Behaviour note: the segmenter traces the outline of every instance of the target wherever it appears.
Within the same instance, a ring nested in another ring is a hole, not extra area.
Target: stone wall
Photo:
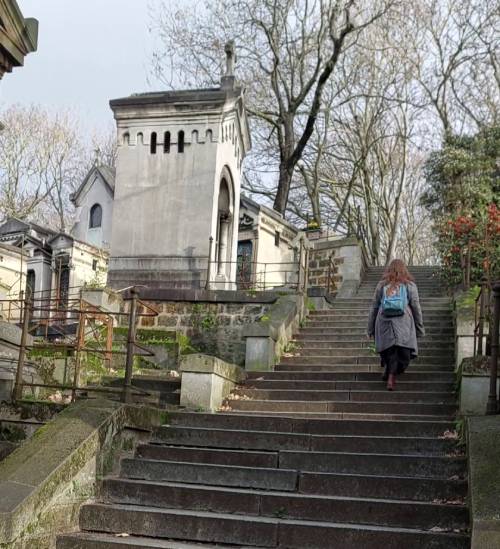
[[[244,292],[197,292],[191,300],[182,299],[174,301],[174,297],[181,297],[186,292],[179,292],[179,296],[175,295],[176,291],[171,291],[171,299],[151,299],[146,295],[143,301],[158,312],[158,316],[140,317],[139,328],[155,330],[170,330],[187,336],[192,351],[212,355],[234,364],[243,365],[245,361],[245,340],[242,335],[245,326],[266,318],[266,313],[278,297],[266,291],[265,296]]]
[[[335,295],[338,287],[342,280],[338,273],[338,268],[339,262],[343,261],[342,258],[335,258],[335,252],[339,250],[330,248],[320,249],[311,248],[309,254],[309,274],[308,278],[309,286],[316,287],[327,288],[329,276],[330,278],[330,293]]]
[[[354,295],[361,280],[367,263],[362,247],[354,236],[340,239],[332,240],[321,239],[310,242],[308,282],[310,288],[320,288],[329,289],[330,295],[340,295],[345,298]]]
[[[74,531],[78,528],[78,518],[81,505],[96,496],[99,478],[117,472],[120,457],[132,454],[137,443],[143,442],[150,437],[149,431],[166,422],[167,417],[162,411],[142,406],[130,406],[98,398],[80,401],[68,407],[54,419],[38,430],[37,434],[0,463],[0,501],[2,505],[0,516],[0,547],[12,549],[55,549],[55,539],[58,534]]]

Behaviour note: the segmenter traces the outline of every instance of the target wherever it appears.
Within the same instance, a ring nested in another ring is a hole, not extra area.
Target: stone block
[[[116,439],[127,425],[139,429],[150,429],[160,424],[163,418],[160,411],[138,406],[129,406],[101,399],[76,402],[43,427],[30,439],[0,463],[0,547],[42,547],[40,539],[48,539],[50,547],[54,547],[56,534],[77,528],[79,506],[94,493],[97,476],[108,473],[109,464],[114,461],[115,454],[121,446]],[[64,508],[68,511],[63,513],[59,511]]]
[[[158,326],[171,327],[176,327],[178,323],[178,317],[174,315],[160,315],[157,322]]]
[[[141,327],[152,327],[155,325],[156,317],[148,316],[144,316],[140,318],[140,323]]]
[[[481,374],[462,374],[460,388],[460,413],[463,415],[485,415],[488,398],[490,379],[489,375]],[[500,394],[500,383],[497,382],[497,394]]]
[[[246,337],[246,344],[245,367],[246,371],[268,371],[273,369],[275,360],[275,341],[270,337],[265,336],[261,337]]]
[[[123,304],[122,295],[108,288],[104,288],[102,289],[86,289],[82,291],[82,299],[91,304],[102,309],[102,310],[113,313],[119,312]]]
[[[500,469],[498,465],[498,449],[500,445],[500,423],[497,416],[487,416],[485,417],[470,417],[467,421],[467,433],[469,460],[469,483],[470,513],[472,525],[472,532],[471,549],[497,549],[500,545]]]
[[[245,378],[245,372],[239,367],[212,356],[196,354],[182,356],[180,368],[182,374],[180,406],[199,408],[213,411],[218,409],[226,397],[232,390],[236,384],[242,382]]]

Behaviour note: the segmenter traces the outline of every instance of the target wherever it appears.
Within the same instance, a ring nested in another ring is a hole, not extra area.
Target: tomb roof
[[[133,94],[127,97],[115,99],[110,101],[111,108],[123,106],[146,105],[176,103],[225,103],[227,99],[239,97],[243,92],[243,88],[239,87],[231,88],[233,87],[213,87],[213,88],[178,90],[140,93]]]

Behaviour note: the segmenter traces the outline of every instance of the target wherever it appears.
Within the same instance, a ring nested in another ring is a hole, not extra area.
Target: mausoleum
[[[233,289],[236,281],[240,183],[242,163],[251,146],[250,136],[245,107],[245,91],[234,81],[234,46],[231,42],[226,48],[227,60],[226,72],[217,88],[137,94],[125,98],[112,100],[110,104],[117,122],[118,146],[112,227],[111,252],[108,285],[115,287],[137,284],[156,286],[198,287],[205,285],[219,289]]]

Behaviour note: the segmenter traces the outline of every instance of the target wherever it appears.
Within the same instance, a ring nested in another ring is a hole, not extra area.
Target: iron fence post
[[[207,267],[207,273],[206,278],[205,289],[208,290],[209,288],[210,281],[211,265],[212,256],[213,244],[213,238],[214,237],[210,236],[209,241],[209,249]]]
[[[301,291],[300,290],[302,277],[301,278],[302,267],[303,251],[303,247],[302,249],[303,244],[302,237],[299,242],[300,242],[299,247],[298,271],[297,288],[297,292]]]
[[[136,329],[137,309],[137,292],[135,288],[131,288],[130,293],[131,297],[130,301],[129,324],[127,343],[127,348],[124,384],[122,398],[123,402],[128,403],[132,402],[132,383],[133,365],[135,350]]]
[[[497,375],[499,351],[499,336],[500,314],[500,281],[497,281],[493,286],[493,318],[490,326],[491,342],[490,383],[490,387],[487,405],[486,414],[491,415],[498,413],[497,386]]]
[[[483,347],[484,327],[486,300],[487,281],[484,277],[481,282],[481,289],[480,304],[479,315],[478,336],[477,355],[483,355]]]
[[[75,351],[75,366],[73,378],[72,393],[72,402],[76,402],[77,390],[80,384],[80,374],[82,354],[82,349],[85,345],[85,328],[86,316],[83,310],[82,298],[79,299],[79,319],[78,323],[76,344]]]
[[[18,364],[16,374],[16,379],[13,392],[13,400],[18,401],[22,399],[23,385],[23,374],[26,351],[26,344],[29,328],[31,312],[31,296],[27,295],[24,302],[23,313],[22,331],[21,335],[19,351]]]
[[[304,270],[303,291],[305,296],[307,297],[308,285],[309,260],[309,248],[305,247],[305,259]]]

